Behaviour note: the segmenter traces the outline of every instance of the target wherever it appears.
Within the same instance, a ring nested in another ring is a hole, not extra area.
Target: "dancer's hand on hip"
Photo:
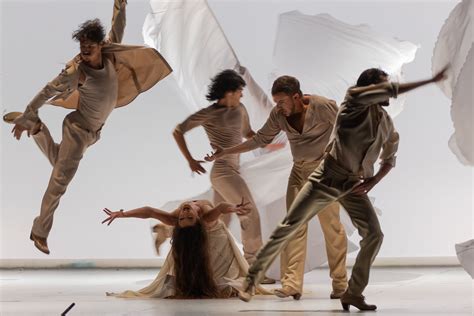
[[[204,159],[209,162],[213,161],[224,156],[224,149],[221,147],[215,144],[212,143],[210,144],[214,151],[210,153],[212,154],[207,154]]]
[[[361,195],[368,194],[368,192],[380,181],[375,177],[369,177],[362,180],[364,181],[354,187],[351,192],[352,193],[357,195]]]

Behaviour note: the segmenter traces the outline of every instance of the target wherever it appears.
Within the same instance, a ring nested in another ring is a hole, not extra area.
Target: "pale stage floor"
[[[342,311],[339,300],[329,300],[330,284],[327,269],[317,269],[305,275],[305,292],[301,300],[281,299],[274,296],[257,296],[249,303],[242,302],[237,299],[191,300],[139,299],[122,299],[104,296],[106,291],[118,292],[129,289],[135,290],[145,286],[156,276],[157,270],[148,269],[136,270],[79,269],[75,270],[0,270],[1,288],[0,315],[60,315],[72,302],[76,304],[66,315],[157,315],[161,316],[208,315],[241,316],[254,315],[348,315]],[[378,304],[378,312],[357,313],[357,315],[441,315],[445,316],[460,315],[473,315],[473,280],[459,267],[414,268],[374,268],[371,277],[370,284],[365,293],[368,302]],[[356,309],[351,307],[351,312],[356,313]]]

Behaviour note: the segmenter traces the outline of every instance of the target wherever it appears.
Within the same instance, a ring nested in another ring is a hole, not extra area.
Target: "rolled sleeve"
[[[386,142],[384,143],[382,148],[382,152],[380,156],[381,162],[379,163],[384,164],[388,164],[395,168],[396,164],[396,154],[398,149],[399,141],[399,133],[394,130],[393,130],[390,135]]]
[[[126,24],[126,7],[127,1],[114,0],[114,5],[112,19],[112,26],[110,31],[108,35],[107,42],[116,43],[121,43],[122,41]]]
[[[205,123],[208,118],[208,108],[204,108],[191,115],[187,118],[181,123],[176,126],[175,130],[183,134],[196,127],[200,126]]]
[[[15,124],[18,124],[27,127],[31,126],[39,120],[38,113],[39,108],[49,101],[61,97],[65,97],[67,96],[77,89],[78,79],[78,74],[76,66],[73,62],[69,62],[60,74],[43,87],[30,102],[27,106],[22,115],[15,120]]]
[[[276,136],[280,133],[281,129],[278,123],[278,114],[275,107],[271,112],[269,117],[261,129],[259,129],[257,133],[249,140],[254,148],[263,147],[271,143]]]
[[[382,83],[368,86],[360,87],[353,87],[348,90],[348,94],[350,103],[362,105],[367,105],[378,104],[382,102],[386,101],[390,98],[396,98],[398,95],[399,84],[394,82],[384,82]]]
[[[244,105],[242,104],[241,103],[242,117],[242,137],[247,138],[250,133],[252,132],[252,128],[251,127],[248,113]]]

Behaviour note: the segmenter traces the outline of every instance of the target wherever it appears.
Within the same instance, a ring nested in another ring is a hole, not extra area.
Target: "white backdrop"
[[[126,209],[146,205],[158,206],[169,200],[190,196],[206,189],[210,183],[207,176],[192,176],[171,135],[174,126],[189,114],[173,79],[169,77],[126,107],[113,112],[102,132],[102,139],[88,150],[75,177],[57,209],[54,226],[49,241],[51,252],[50,259],[154,259],[155,255],[148,221],[127,219],[117,221],[109,227],[101,225],[103,207]],[[454,243],[472,238],[473,169],[460,165],[446,145],[453,128],[448,110],[450,102],[434,85],[414,92],[408,96],[405,109],[395,120],[401,139],[397,166],[373,192],[377,206],[383,210],[381,222],[385,238],[379,257],[419,258],[455,256]],[[267,91],[271,84],[266,76],[273,70],[271,60],[278,13],[297,9],[306,14],[327,13],[347,23],[369,25],[386,34],[421,45],[414,62],[405,67],[405,76],[408,81],[430,76],[432,50],[440,27],[457,1],[330,1],[237,1],[209,0],[210,4],[241,61],[252,73],[257,82]],[[72,31],[86,19],[98,17],[109,27],[112,5],[112,0],[90,1],[1,1],[1,111],[21,110],[42,86],[60,71],[64,62],[78,52],[78,45],[70,39]],[[11,126],[1,124],[1,239],[0,259],[38,259],[47,257],[36,250],[28,238],[32,221],[36,215],[52,169],[31,139],[14,140],[10,134]],[[147,0],[129,0],[125,43],[142,43],[141,28],[148,9]],[[60,139],[62,119],[68,111],[46,105],[39,113],[56,139]],[[197,159],[210,149],[202,129],[197,129],[187,136],[192,151]]]

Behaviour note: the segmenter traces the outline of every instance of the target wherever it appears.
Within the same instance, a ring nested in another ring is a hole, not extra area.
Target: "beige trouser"
[[[61,197],[65,192],[68,185],[74,176],[85,151],[88,147],[96,142],[100,136],[100,131],[94,132],[85,129],[79,114],[76,110],[65,117],[63,124],[62,135],[62,140],[60,144],[55,143],[47,127],[43,123],[42,130],[33,136],[34,139],[40,149],[46,156],[53,167],[48,186],[42,200],[40,215],[34,219],[32,231],[36,236],[47,238],[52,227],[54,213],[59,203]]]
[[[238,171],[239,165],[238,159],[231,158],[227,159],[221,159],[214,162],[210,177],[214,193],[214,201],[215,205],[221,202],[227,202],[235,204],[241,203],[242,197],[246,202],[250,202],[251,211],[247,214],[239,217],[241,229],[241,238],[243,246],[244,256],[248,263],[251,264],[255,261],[256,255],[263,244],[262,240],[260,220],[259,214],[252,196],[250,190]],[[230,214],[226,214],[222,219],[227,226],[230,222]]]
[[[349,293],[360,296],[368,283],[370,267],[378,252],[382,243],[383,235],[376,213],[367,195],[356,195],[350,193],[351,189],[360,182],[359,177],[346,171],[337,165],[329,155],[311,175],[295,199],[282,223],[278,225],[270,237],[270,239],[259,252],[256,260],[249,269],[247,280],[258,284],[266,271],[289,240],[291,240],[303,225],[329,205],[337,201],[345,208],[362,238],[359,252],[352,270],[352,275],[349,281],[348,289]]]
[[[328,262],[333,290],[337,292],[344,291],[347,287],[346,255],[347,251],[347,237],[343,226],[340,221],[339,210],[339,203],[332,203],[322,211],[318,213],[318,216],[325,241]],[[281,280],[282,286],[288,286],[302,294],[303,285],[305,261],[307,250],[307,232],[308,224],[305,222],[288,242],[287,246],[283,248],[281,255]],[[313,161],[311,162],[295,162],[292,169],[289,177],[286,197],[287,209],[289,209],[295,198],[311,174],[318,166],[321,161]]]

